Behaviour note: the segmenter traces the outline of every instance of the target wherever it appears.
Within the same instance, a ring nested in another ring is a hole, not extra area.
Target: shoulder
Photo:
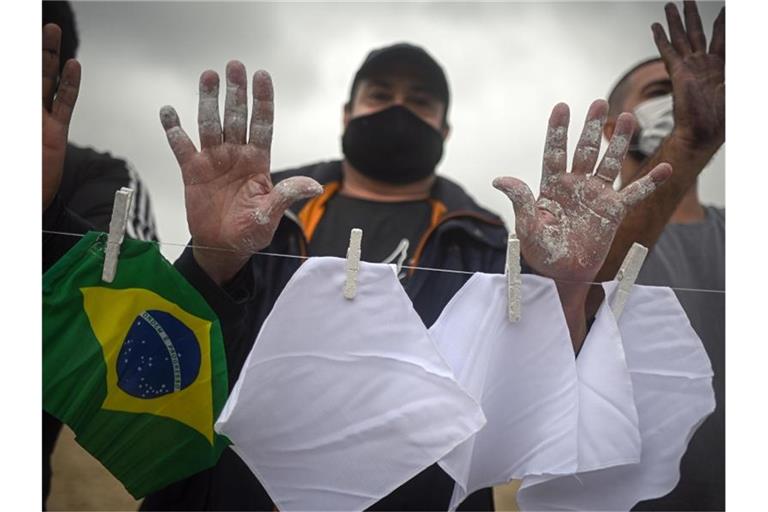
[[[82,172],[95,166],[101,167],[122,168],[127,168],[127,163],[125,159],[115,157],[108,152],[102,152],[98,151],[92,147],[84,147],[75,145],[71,143],[67,145],[67,151],[65,159],[65,172],[68,170],[73,171]]]
[[[460,185],[452,180],[443,176],[437,176],[436,181],[431,191],[432,198],[441,202],[447,207],[447,213],[455,212],[459,211],[475,213],[499,223],[503,224],[501,217],[494,212],[478,204],[476,200]]]
[[[725,208],[723,208],[712,206],[705,206],[705,209],[708,215],[716,222],[721,223],[724,225],[725,221]]]

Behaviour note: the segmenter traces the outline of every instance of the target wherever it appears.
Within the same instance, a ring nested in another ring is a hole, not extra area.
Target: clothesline
[[[227,252],[234,252],[232,249],[194,245],[183,243],[148,241],[146,242],[162,246],[162,245],[180,247],[186,247]],[[476,272],[447,269],[402,265],[402,269],[436,272],[471,275]],[[260,251],[253,254],[257,255],[287,258],[300,259],[305,260],[311,258],[308,256],[303,256]],[[668,287],[674,291],[708,293],[720,293],[725,294],[725,290],[702,289],[694,288]],[[42,233],[47,234],[61,235],[78,237],[83,238],[84,234],[47,230],[42,230]],[[566,283],[577,283],[597,285],[603,284],[599,282],[579,281],[573,281],[561,279],[553,279],[554,281]]]

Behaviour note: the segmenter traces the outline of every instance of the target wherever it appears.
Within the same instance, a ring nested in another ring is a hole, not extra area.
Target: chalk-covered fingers
[[[646,175],[628,185],[619,192],[619,196],[623,204],[629,209],[647,197],[656,190],[658,186],[668,179],[672,173],[672,167],[667,163],[660,163],[655,167]]]
[[[635,124],[634,116],[629,113],[621,113],[617,119],[614,131],[605,154],[596,171],[595,175],[610,184],[612,184],[619,173],[628,148],[631,137],[634,130]]]
[[[287,208],[297,201],[317,196],[323,193],[323,187],[313,179],[305,176],[295,176],[297,177],[288,178],[280,182],[274,186],[267,196],[267,206],[262,210],[257,210],[253,217],[256,223],[260,224],[271,223],[276,224]]]
[[[710,44],[709,53],[717,55],[725,61],[725,8],[723,7],[713,24],[712,38]]]
[[[602,137],[602,130],[606,119],[608,108],[608,103],[604,100],[595,100],[591,105],[587,114],[583,130],[574,154],[572,172],[580,174],[588,174],[592,172],[597,161]]]
[[[677,7],[674,3],[670,2],[665,5],[665,11],[667,22],[669,29],[669,34],[671,43],[677,53],[682,56],[689,54],[692,51],[690,42],[688,39],[686,31],[683,25],[682,19]]]
[[[219,77],[217,73],[211,70],[206,70],[201,74],[199,84],[198,126],[201,150],[222,144],[222,130],[219,112]]]
[[[558,103],[552,110],[549,120],[544,150],[542,172],[542,184],[546,182],[547,178],[556,174],[566,172],[567,168],[567,133],[569,121],[569,108],[567,104],[563,103]]]
[[[247,124],[247,77],[245,67],[240,61],[233,60],[228,63],[226,67],[226,86],[224,124],[224,142],[235,144],[245,144],[246,140]]]
[[[185,164],[190,161],[197,152],[194,145],[188,136],[181,127],[178,116],[174,108],[170,106],[163,106],[160,111],[160,117],[161,123],[165,131],[168,142],[184,174]]]
[[[252,84],[253,94],[253,103],[249,134],[249,143],[266,152],[268,156],[270,150],[273,131],[274,109],[274,95],[272,83],[270,75],[265,70],[258,70],[253,76]]]
[[[535,199],[529,187],[522,181],[513,177],[499,177],[494,179],[492,183],[494,187],[502,192],[512,201],[515,214],[516,231],[519,238],[523,238],[533,231],[536,220]]]
[[[706,40],[700,16],[695,1],[684,1],[684,15],[688,41],[693,52],[706,52]]]

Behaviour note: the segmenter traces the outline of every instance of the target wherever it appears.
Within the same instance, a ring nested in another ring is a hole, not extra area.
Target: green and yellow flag
[[[43,408],[72,428],[79,443],[103,464],[137,498],[214,465],[228,441],[214,432],[213,425],[227,398],[227,373],[221,329],[217,317],[199,294],[159,252],[156,244],[126,239],[122,244],[116,277],[111,285],[101,281],[107,235],[93,232],[87,235],[43,276]]]

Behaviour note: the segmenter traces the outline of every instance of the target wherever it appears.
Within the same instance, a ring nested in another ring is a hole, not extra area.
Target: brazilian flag
[[[72,428],[79,443],[96,458],[137,498],[214,465],[229,440],[213,432],[213,425],[227,398],[227,373],[221,328],[218,319],[200,295],[159,252],[156,244],[126,239],[122,244],[116,276],[111,285],[101,281],[107,235],[91,231],[43,276],[43,408]]]

